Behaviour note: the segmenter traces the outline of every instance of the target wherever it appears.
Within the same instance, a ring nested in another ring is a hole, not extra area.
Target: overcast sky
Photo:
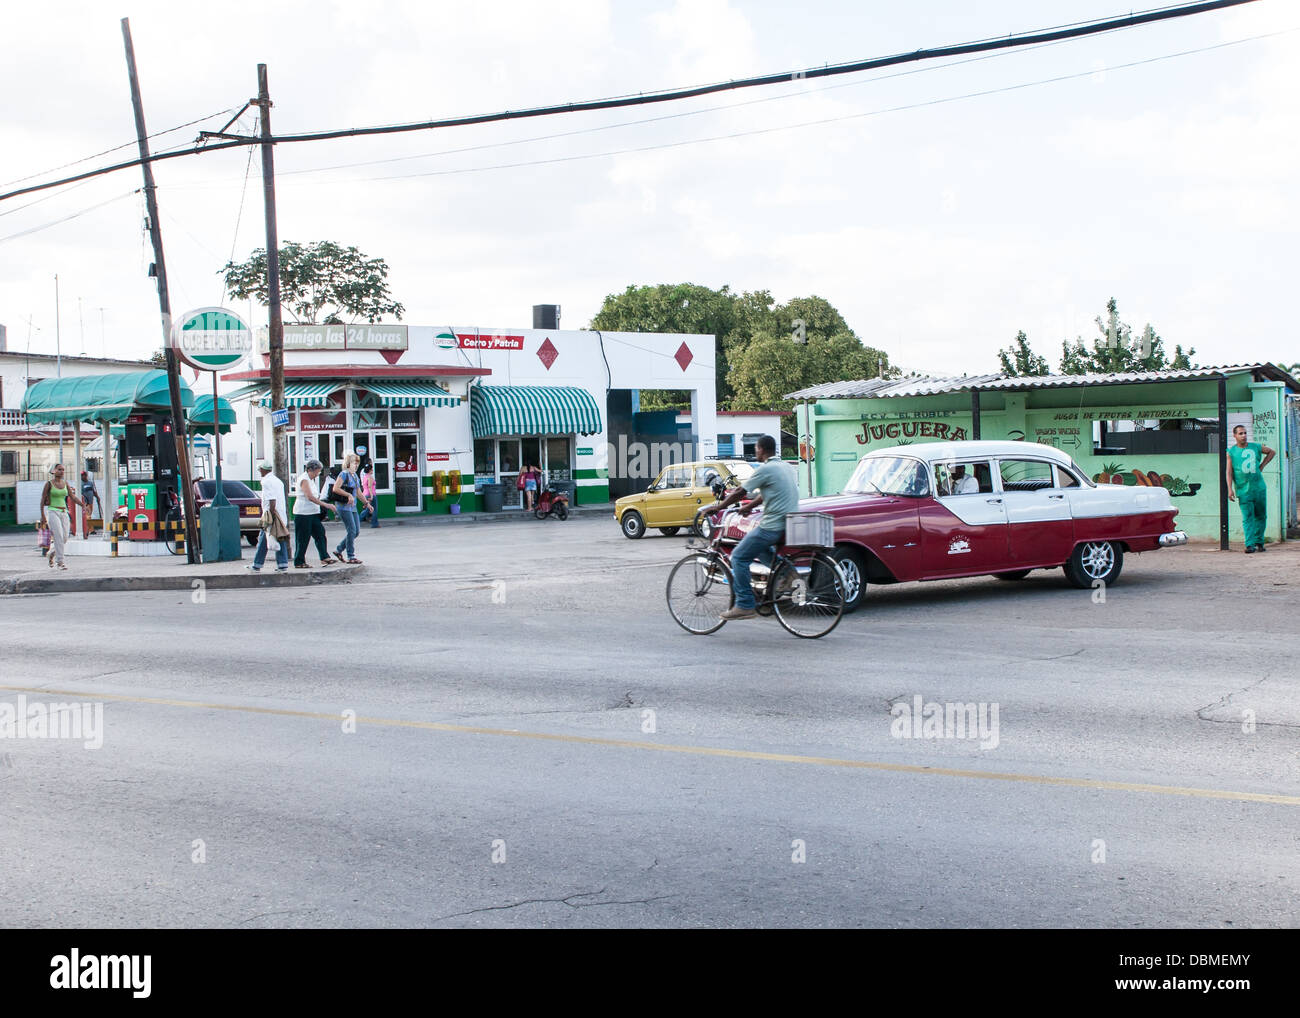
[[[280,240],[334,240],[388,260],[392,290],[410,324],[527,328],[533,303],[560,303],[563,328],[585,328],[605,296],[632,284],[689,283],[829,299],[864,341],[883,348],[902,369],[939,374],[996,371],[996,352],[1023,329],[1056,369],[1062,339],[1095,335],[1094,318],[1112,295],[1135,332],[1150,321],[1167,343],[1195,347],[1199,364],[1300,360],[1293,317],[1300,204],[1300,9],[1285,0],[1264,0],[1239,8],[976,61],[928,63],[624,110],[383,137],[280,146],[276,153]],[[149,131],[157,132],[238,106],[256,93],[256,64],[268,63],[276,133],[403,122],[619,95],[858,59],[1128,13],[1112,0],[809,3],[797,13],[788,3],[723,0],[448,3],[383,2],[52,3],[6,7],[0,185],[121,145],[129,146],[51,176],[134,156],[134,130],[119,19],[130,17]],[[137,168],[0,205],[0,316],[13,350],[55,351],[55,273],[59,278],[63,353],[143,357],[162,344]],[[235,150],[168,161],[155,167],[174,310],[223,303],[219,267],[265,244],[259,157]],[[186,144],[220,118],[154,139],[155,151]],[[252,113],[231,130],[253,132]]]

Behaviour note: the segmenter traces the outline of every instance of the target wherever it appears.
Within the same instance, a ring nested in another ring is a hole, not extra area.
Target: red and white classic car
[[[1174,529],[1175,510],[1165,487],[1094,484],[1068,455],[1053,447],[1024,442],[966,441],[908,445],[874,451],[863,457],[840,495],[801,499],[800,510],[822,512],[833,516],[835,551],[846,579],[846,611],[861,604],[868,584],[987,575],[1010,581],[1020,580],[1036,569],[1062,568],[1069,582],[1080,589],[1117,581],[1125,552],[1141,552],[1186,543],[1186,535]]]

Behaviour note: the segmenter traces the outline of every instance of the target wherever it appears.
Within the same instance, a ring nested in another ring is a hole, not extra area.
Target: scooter
[[[549,515],[555,515],[561,520],[567,519],[569,506],[569,499],[566,493],[558,492],[550,488],[547,488],[538,494],[538,501],[533,513],[537,519],[544,519]]]

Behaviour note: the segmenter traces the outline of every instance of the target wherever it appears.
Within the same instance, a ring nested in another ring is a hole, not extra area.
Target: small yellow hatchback
[[[754,472],[755,464],[742,460],[728,459],[679,463],[666,467],[645,492],[620,498],[614,503],[614,514],[626,538],[640,539],[648,528],[655,528],[667,536],[673,536],[683,528],[691,528],[698,536],[709,537],[707,520],[696,523],[696,515],[701,507],[715,501],[711,486],[715,475],[729,485],[742,484]]]

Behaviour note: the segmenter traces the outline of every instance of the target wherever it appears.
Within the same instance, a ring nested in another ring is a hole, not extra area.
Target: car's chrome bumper
[[[1186,533],[1181,531],[1176,531],[1159,536],[1159,540],[1160,547],[1169,547],[1186,544],[1188,540]]]

